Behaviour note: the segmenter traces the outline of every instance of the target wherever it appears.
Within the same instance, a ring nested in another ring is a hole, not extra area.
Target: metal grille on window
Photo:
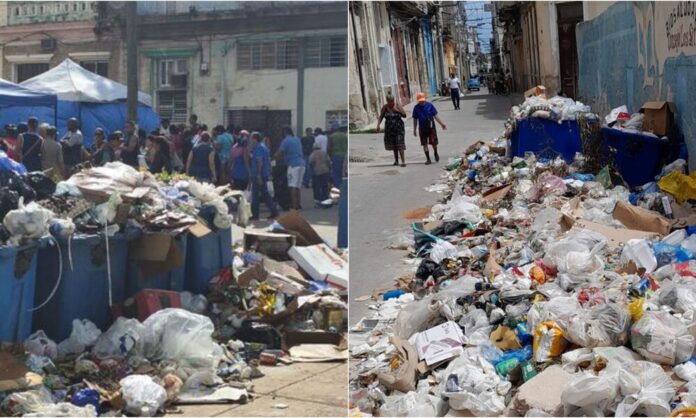
[[[252,43],[244,43],[239,45],[237,49],[237,70],[287,69],[297,67],[297,45],[296,41],[290,40],[282,40],[280,41],[268,41]]]
[[[333,110],[331,111],[326,111],[326,120],[325,129],[330,131],[336,129],[341,126],[348,126],[348,114],[347,110]]]
[[[48,71],[49,67],[49,63],[32,63],[28,64],[16,64],[16,82],[20,83],[44,72]]]
[[[168,118],[173,124],[186,123],[187,119],[187,98],[186,91],[158,91],[158,112],[161,118]]]
[[[346,66],[346,36],[334,36],[336,37],[316,38],[311,38],[307,40],[306,59],[306,67],[337,67]]]

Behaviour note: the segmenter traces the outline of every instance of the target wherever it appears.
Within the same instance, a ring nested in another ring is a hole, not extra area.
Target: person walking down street
[[[451,73],[448,82],[452,101],[455,110],[460,110],[460,91],[461,87],[460,85],[460,81],[453,72]]]
[[[215,152],[211,144],[211,139],[209,133],[203,133],[200,138],[197,145],[193,147],[188,159],[186,167],[186,173],[201,182],[216,183],[215,164]]]
[[[439,155],[437,150],[438,140],[435,122],[439,123],[443,130],[446,130],[446,125],[440,119],[438,115],[438,111],[432,103],[426,101],[425,94],[421,92],[417,94],[418,105],[414,106],[412,114],[413,120],[414,136],[420,137],[420,142],[423,148],[427,160],[425,164],[429,165],[431,162],[428,145],[432,146],[434,154],[435,161],[439,163]]]
[[[214,142],[214,146],[218,158],[220,162],[219,178],[220,184],[225,184],[229,183],[228,178],[229,166],[230,164],[228,160],[233,146],[234,141],[232,135],[226,132],[225,128],[221,125],[218,125],[213,128]]]
[[[382,120],[385,120],[384,137],[384,146],[387,151],[392,151],[394,155],[394,161],[393,165],[399,165],[399,155],[401,158],[401,167],[405,167],[405,128],[403,119],[407,116],[404,110],[396,103],[393,95],[390,92],[387,96],[387,103],[382,107],[377,125],[377,131],[379,132]]]
[[[156,136],[151,139],[152,155],[151,161],[148,161],[148,167],[149,171],[155,174],[163,172],[172,173],[171,155],[169,145],[165,138],[162,136]]]
[[[248,132],[244,129],[239,135],[237,140],[232,147],[228,157],[229,165],[228,171],[232,182],[232,186],[233,190],[245,190],[248,188],[250,175],[249,158],[249,147]]]
[[[57,130],[55,126],[49,126],[45,131],[45,135],[43,139],[41,157],[42,161],[41,163],[43,171],[50,170],[48,176],[56,183],[64,179],[64,167],[62,147],[60,143],[56,139]]]
[[[252,184],[251,188],[252,194],[251,210],[252,214],[251,220],[258,220],[260,215],[260,204],[263,202],[267,207],[270,212],[269,220],[276,218],[278,215],[278,210],[274,201],[270,194],[267,186],[270,175],[270,153],[267,147],[261,141],[261,135],[258,131],[251,134],[250,146],[251,160],[250,165]]]
[[[139,166],[138,156],[140,151],[139,139],[136,133],[135,125],[135,121],[126,121],[124,128],[124,142],[120,157],[122,162],[138,170]]]
[[[307,188],[310,187],[312,176],[311,168],[309,164],[309,157],[313,151],[313,148],[315,139],[312,128],[308,127],[305,131],[305,136],[301,138],[302,142],[303,156],[307,162],[305,172],[303,178],[303,187]]]
[[[332,173],[331,178],[332,182],[335,187],[340,187],[343,177],[343,173],[342,169],[344,160],[347,153],[348,142],[347,131],[347,125],[342,125],[337,127],[335,131],[330,135],[329,140],[328,155],[330,156],[332,164]]]
[[[301,210],[301,191],[302,181],[305,169],[305,161],[303,157],[301,140],[294,135],[292,129],[286,125],[283,129],[284,140],[282,140],[278,151],[275,157],[277,161],[282,158],[287,166],[287,173],[288,187],[290,190],[291,208],[297,210]],[[315,138],[315,144],[321,145]]]
[[[38,118],[31,116],[27,122],[27,131],[19,135],[18,140],[18,146],[21,151],[21,161],[29,172],[38,171],[42,171],[41,156],[43,138],[38,133]]]
[[[331,179],[331,161],[328,154],[321,150],[320,144],[314,144],[314,150],[309,158],[309,164],[312,168],[313,173],[313,191],[315,206],[320,206],[320,203],[329,198],[329,186]]]

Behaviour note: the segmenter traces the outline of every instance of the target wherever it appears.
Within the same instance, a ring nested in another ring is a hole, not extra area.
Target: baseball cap
[[[424,93],[423,92],[419,92],[416,97],[418,102],[424,102],[426,101],[426,97]]]

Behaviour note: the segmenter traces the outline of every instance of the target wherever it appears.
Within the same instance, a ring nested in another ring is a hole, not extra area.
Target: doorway
[[[559,53],[561,84],[561,91],[568,97],[575,99],[577,95],[577,84],[578,62],[575,28],[578,23],[583,21],[583,13],[582,2],[556,3],[559,43]]]

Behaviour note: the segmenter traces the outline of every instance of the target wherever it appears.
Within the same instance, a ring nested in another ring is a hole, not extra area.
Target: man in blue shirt
[[[252,186],[252,198],[251,207],[252,215],[251,220],[259,220],[260,204],[262,200],[266,205],[270,212],[269,220],[278,216],[278,212],[275,203],[270,195],[267,185],[270,174],[270,153],[267,147],[261,141],[261,135],[258,131],[251,134],[251,161],[250,166]]]
[[[418,104],[414,106],[412,114],[413,120],[414,136],[419,136],[421,144],[427,159],[426,165],[431,164],[428,146],[429,143],[433,148],[435,160],[439,162],[439,157],[437,149],[438,141],[435,120],[440,124],[443,130],[446,130],[446,125],[439,119],[437,110],[432,103],[426,101],[425,94],[420,91],[417,95]]]
[[[214,148],[219,159],[221,168],[220,170],[221,184],[227,184],[228,182],[227,176],[229,164],[228,160],[233,144],[233,139],[231,134],[227,133],[222,125],[218,125],[213,128],[214,144]]]
[[[303,155],[303,150],[301,140],[294,135],[291,127],[284,127],[283,132],[284,138],[281,143],[278,151],[275,157],[277,161],[282,157],[285,163],[288,167],[287,171],[288,187],[290,189],[291,203],[291,207],[296,210],[301,209],[301,189],[303,177],[305,169],[305,161]]]

